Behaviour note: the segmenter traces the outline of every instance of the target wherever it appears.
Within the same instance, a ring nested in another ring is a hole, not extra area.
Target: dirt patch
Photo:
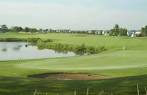
[[[28,76],[28,77],[35,78],[42,78],[52,80],[93,80],[106,79],[106,77],[104,76],[91,74],[77,73],[45,73],[43,74],[37,74]]]

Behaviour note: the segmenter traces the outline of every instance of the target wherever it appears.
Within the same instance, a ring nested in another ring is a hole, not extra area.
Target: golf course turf
[[[78,95],[85,95],[88,88],[89,90],[89,95],[97,95],[100,93],[105,93],[101,95],[109,95],[113,92],[113,95],[137,95],[136,87],[137,83],[139,86],[141,95],[145,94],[145,87],[147,87],[147,47],[147,38],[143,37],[139,38],[119,37],[101,36],[95,35],[79,34],[57,33],[50,33],[44,34],[36,33],[32,34],[28,33],[1,33],[0,38],[18,38],[22,39],[33,38],[39,38],[44,40],[49,39],[54,41],[47,43],[57,43],[73,45],[80,45],[85,44],[86,46],[97,47],[104,47],[108,50],[98,53],[99,54],[88,55],[69,57],[54,58],[42,59],[20,60],[4,61],[0,61],[0,95],[32,95],[36,89],[39,95],[45,95],[46,92],[50,95],[55,95],[59,94],[68,95],[72,95],[76,89]],[[104,78],[96,80],[56,80],[50,80],[46,78],[33,78],[28,76],[39,74],[52,73],[58,73],[56,72],[63,73],[75,74],[74,73],[82,74],[97,75],[105,77]]]

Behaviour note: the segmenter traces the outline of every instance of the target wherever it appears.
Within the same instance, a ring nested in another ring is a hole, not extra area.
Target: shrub
[[[77,46],[75,49],[75,53],[82,55],[86,53],[86,47],[83,43],[81,46]]]
[[[19,42],[26,41],[26,39],[20,38],[22,39],[18,38],[0,38],[0,41],[3,42]]]
[[[96,48],[92,47],[88,47],[87,50],[88,54],[95,54],[97,52]]]
[[[92,47],[86,46],[83,44],[79,46],[80,45],[74,46],[76,45],[72,45],[57,43],[47,42],[47,43],[41,40],[38,40],[37,43],[38,48],[41,49],[45,49],[45,48],[49,49],[53,49],[57,52],[63,52],[67,53],[67,52],[71,51],[77,54],[77,55],[92,54],[96,54],[106,50],[106,49],[103,45],[103,47],[96,48],[91,46]]]
[[[42,39],[38,38],[28,38],[27,41],[33,43],[37,43],[39,39],[40,40]]]

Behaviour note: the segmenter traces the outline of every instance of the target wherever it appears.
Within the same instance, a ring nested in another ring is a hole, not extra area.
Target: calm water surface
[[[36,47],[38,46],[27,45],[29,44],[22,42],[0,42],[0,61],[7,60],[12,60],[27,59],[32,59],[45,58],[49,58],[64,57],[75,56],[75,53],[71,52],[66,53],[60,52],[60,53],[55,51],[55,50],[46,49],[42,50],[40,50]]]

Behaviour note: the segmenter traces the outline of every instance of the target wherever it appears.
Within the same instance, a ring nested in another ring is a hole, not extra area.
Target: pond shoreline
[[[86,44],[76,45],[64,44],[58,43],[54,43],[54,40],[50,39],[43,40],[40,38],[0,38],[0,42],[29,42],[35,45],[40,49],[53,49],[57,51],[58,52],[65,52],[65,53],[69,52],[73,52],[77,54],[78,55],[83,55],[87,54],[85,55],[97,54],[107,50],[104,46],[95,47],[89,46],[84,45]]]
[[[65,57],[74,56],[76,55],[72,52],[58,52],[52,49],[44,49],[42,50],[38,49],[38,47],[34,45],[28,44],[30,43],[22,42],[0,42],[0,61],[4,61],[19,60],[24,60],[35,59],[50,58],[54,58]]]

